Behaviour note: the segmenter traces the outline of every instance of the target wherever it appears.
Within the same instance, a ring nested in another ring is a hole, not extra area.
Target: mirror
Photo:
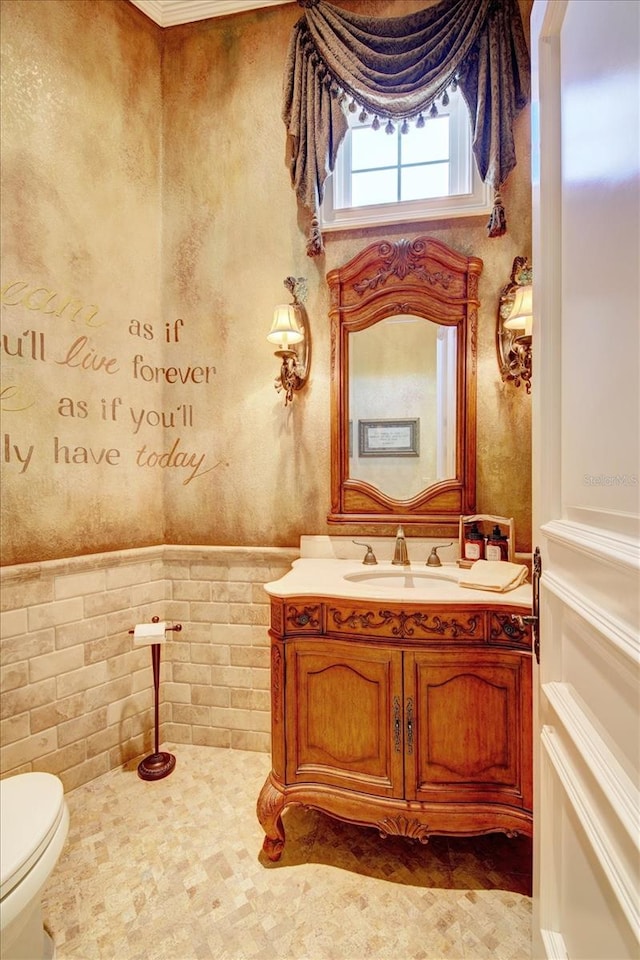
[[[349,477],[375,486],[394,499],[405,500],[414,497],[424,488],[455,475],[456,391],[456,328],[443,326],[416,315],[394,315],[363,330],[348,333],[348,348],[350,363],[349,386],[350,435],[357,422],[357,443],[349,443]]]
[[[417,522],[441,527],[457,523],[460,514],[475,512],[475,410],[477,287],[483,261],[465,257],[429,237],[372,244],[345,265],[329,273],[332,362],[332,504],[328,522],[345,523]]]

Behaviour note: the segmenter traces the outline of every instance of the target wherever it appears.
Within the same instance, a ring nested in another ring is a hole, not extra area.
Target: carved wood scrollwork
[[[379,834],[383,839],[393,835],[406,837],[410,839],[417,840],[423,844],[428,843],[430,832],[427,824],[421,824],[417,819],[411,819],[401,816],[396,817],[388,817],[381,820],[376,823]]]
[[[473,615],[467,617],[465,624],[454,618],[446,620],[438,615],[433,616],[419,612],[407,613],[403,611],[396,612],[389,610],[368,611],[361,613],[354,611],[343,617],[340,609],[330,608],[329,614],[336,626],[368,631],[390,628],[391,635],[403,639],[414,637],[417,631],[427,634],[456,639],[461,636],[473,637],[482,625],[482,617]]]
[[[282,611],[282,604],[271,604],[271,625],[273,630],[277,633],[281,634],[283,630]]]
[[[375,290],[393,275],[402,281],[411,275],[416,279],[434,286],[440,284],[446,291],[454,279],[452,274],[441,270],[437,271],[431,271],[425,268],[422,262],[425,254],[426,244],[421,238],[411,241],[402,239],[396,243],[383,242],[379,246],[379,253],[382,264],[376,273],[353,284],[354,290],[361,295],[366,292]]]
[[[257,804],[257,814],[261,824],[268,823],[278,817],[283,807],[284,799],[282,791],[276,789],[270,779],[267,778],[260,793]]]
[[[531,632],[528,626],[521,627],[512,618],[511,614],[492,614],[491,618],[490,637],[491,640],[502,640],[506,639],[512,642],[530,644]]]
[[[275,788],[270,778],[267,778],[258,798],[256,810],[258,819],[265,832],[265,836],[263,844],[263,849],[270,860],[277,861],[282,853],[285,838],[281,815],[284,804],[284,794]]]
[[[274,717],[280,717],[281,707],[281,699],[284,687],[283,660],[279,647],[273,643],[271,650],[271,678],[272,700],[272,706]]]
[[[287,625],[297,628],[303,628],[311,630],[319,630],[321,627],[321,606],[317,605],[310,606],[306,605],[301,608],[290,606],[287,609],[286,621]]]

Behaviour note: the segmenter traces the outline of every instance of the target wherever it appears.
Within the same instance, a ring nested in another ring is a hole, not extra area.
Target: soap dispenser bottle
[[[508,541],[506,536],[502,534],[500,527],[495,525],[492,534],[488,537],[486,545],[486,559],[494,561],[508,560]]]
[[[478,528],[477,522],[474,522],[471,527],[466,529],[465,533],[464,548],[464,555],[466,560],[475,561],[484,558],[485,551],[484,548],[484,539],[483,535]]]

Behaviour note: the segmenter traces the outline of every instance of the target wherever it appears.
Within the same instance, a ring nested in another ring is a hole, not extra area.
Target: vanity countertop
[[[424,563],[413,563],[405,568],[381,561],[376,565],[364,565],[361,561],[330,558],[301,558],[293,562],[292,570],[279,579],[264,585],[268,596],[286,598],[297,596],[335,598],[365,601],[393,601],[423,603],[509,605],[530,607],[532,602],[532,588],[529,582],[506,592],[461,587],[458,582],[462,573],[469,573],[454,563],[443,563],[441,567],[429,567]]]

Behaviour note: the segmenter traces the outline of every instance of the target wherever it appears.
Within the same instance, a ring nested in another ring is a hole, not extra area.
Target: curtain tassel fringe
[[[505,234],[507,229],[505,212],[500,193],[497,189],[494,194],[494,203],[492,212],[489,220],[487,224],[487,231],[489,239],[501,236]]]
[[[306,248],[308,257],[312,258],[321,255],[324,251],[324,245],[318,217],[314,215],[311,220]]]

